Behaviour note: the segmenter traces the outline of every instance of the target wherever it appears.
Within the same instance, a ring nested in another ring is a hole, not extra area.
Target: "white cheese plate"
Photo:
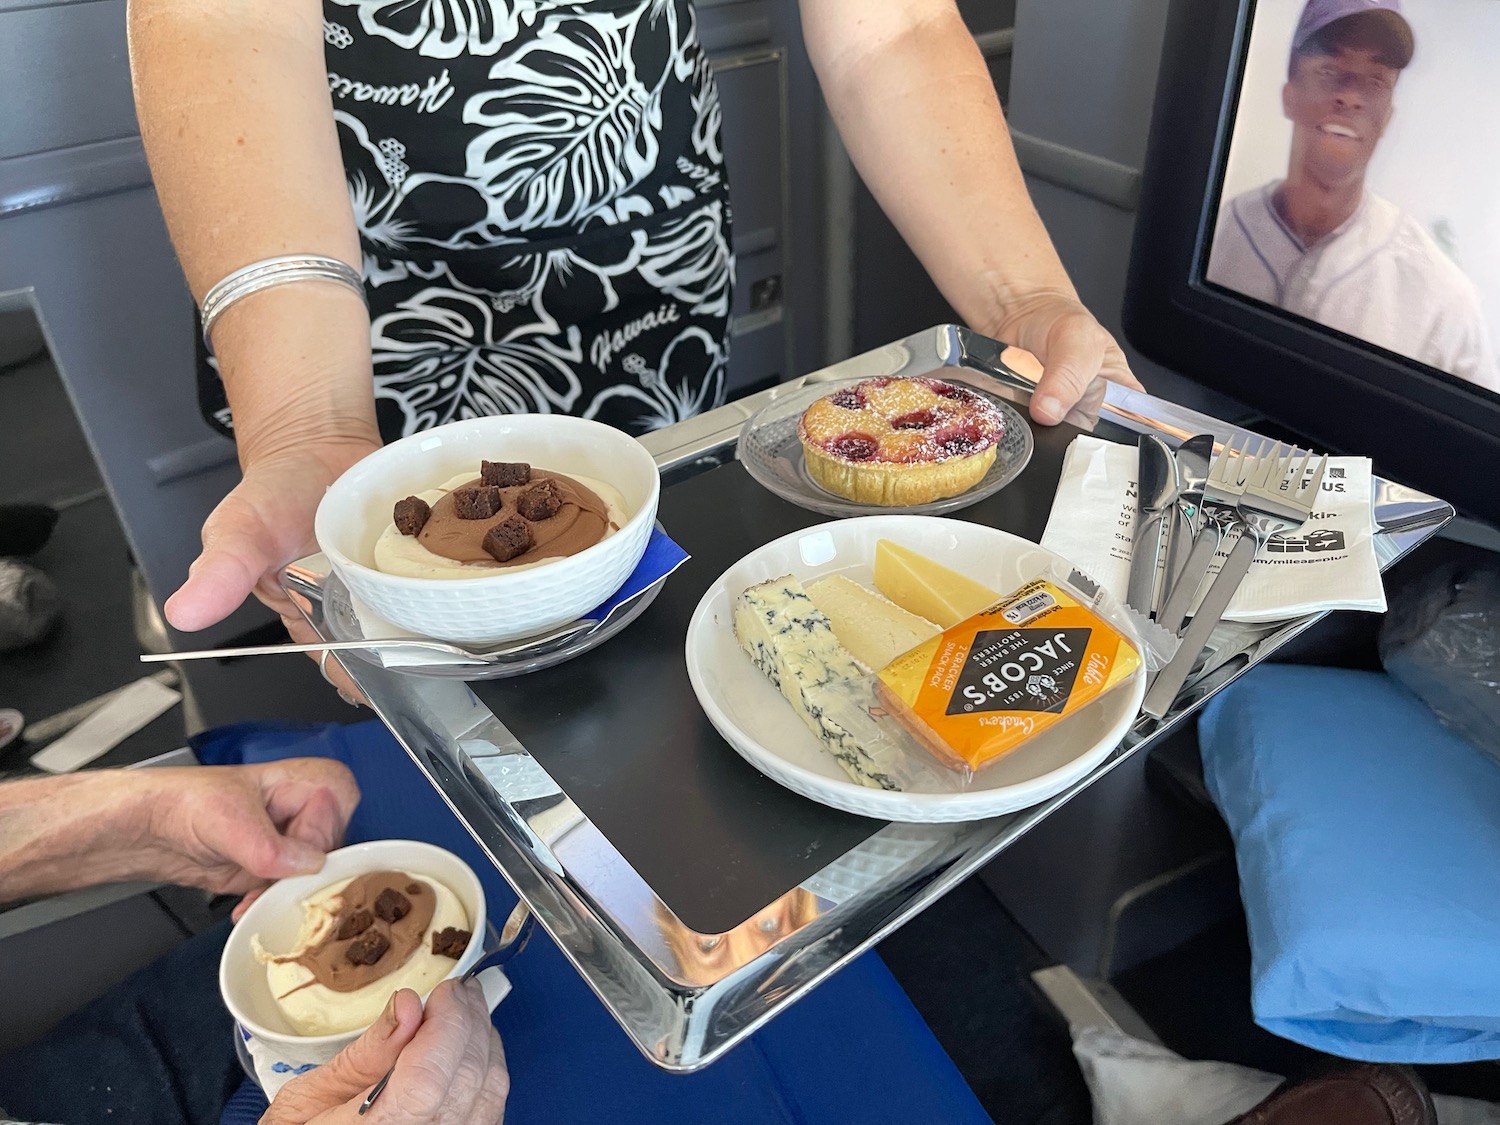
[[[846,519],[812,527],[780,538],[745,556],[715,581],[698,604],[687,631],[686,662],[693,689],[711,724],[740,755],[769,777],[804,797],[843,811],[884,820],[911,822],[963,822],[997,816],[1035,805],[1067,789],[1103,762],[1122,740],[1137,715],[1147,686],[1144,667],[1124,684],[980,771],[964,791],[881,790],[854,783],[797,715],[790,703],[739,647],[732,628],[734,601],[745,588],[790,573],[804,584],[829,574],[841,574],[872,588],[876,542],[888,538],[1005,595],[1060,563],[1067,573],[1067,561],[1033,543],[997,529],[940,517],[893,515]]]

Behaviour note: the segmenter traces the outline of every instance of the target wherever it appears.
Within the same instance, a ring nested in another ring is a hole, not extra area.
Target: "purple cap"
[[[1400,0],[1307,0],[1292,40],[1292,55],[1298,54],[1312,37],[1335,22],[1353,16],[1366,16],[1388,39],[1390,63],[1397,69],[1402,69],[1409,63],[1414,51],[1414,37],[1410,26],[1402,13]]]

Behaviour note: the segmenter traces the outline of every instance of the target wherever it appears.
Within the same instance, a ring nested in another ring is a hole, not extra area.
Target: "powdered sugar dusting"
[[[836,458],[852,463],[880,462],[902,464],[937,462],[978,454],[999,443],[1005,432],[1005,418],[998,408],[979,394],[943,381],[921,377],[880,377],[843,388],[811,404],[799,422],[799,437]]]

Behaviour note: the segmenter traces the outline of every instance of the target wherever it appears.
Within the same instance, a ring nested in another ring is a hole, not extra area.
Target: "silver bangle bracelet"
[[[209,353],[213,354],[211,335],[213,324],[232,304],[254,293],[283,284],[312,280],[336,282],[352,288],[368,306],[360,272],[339,259],[317,255],[292,255],[261,260],[234,271],[214,285],[205,296],[201,309],[203,341]]]

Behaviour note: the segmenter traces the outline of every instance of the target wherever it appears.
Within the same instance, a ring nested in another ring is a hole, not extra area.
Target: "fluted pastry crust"
[[[866,380],[817,400],[804,413],[797,428],[809,476],[824,489],[862,504],[895,507],[916,506],[961,493],[977,484],[993,466],[1005,427],[1005,417],[992,403],[970,390],[937,379],[885,377]]]

